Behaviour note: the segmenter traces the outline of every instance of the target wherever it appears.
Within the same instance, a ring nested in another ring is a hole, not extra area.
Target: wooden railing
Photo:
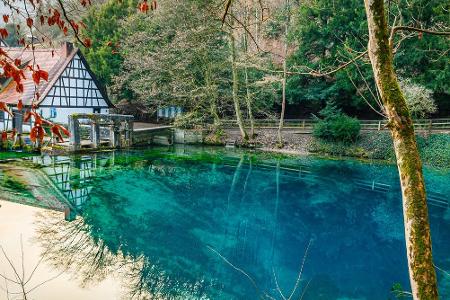
[[[416,130],[450,130],[450,118],[442,118],[440,119],[420,119],[414,121],[414,125]],[[297,129],[312,130],[313,126],[318,121],[314,119],[286,119],[284,123],[284,128],[289,129]],[[361,128],[363,130],[382,130],[386,129],[387,120],[360,120]],[[278,128],[279,120],[273,119],[256,119],[255,122],[255,128]],[[233,128],[237,127],[237,120],[227,119],[222,120],[223,127],[228,128]],[[250,125],[248,121],[244,122],[246,127]]]

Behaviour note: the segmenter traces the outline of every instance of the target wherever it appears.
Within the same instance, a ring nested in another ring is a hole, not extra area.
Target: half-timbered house
[[[64,43],[60,49],[37,49],[33,50],[20,48],[2,48],[11,59],[20,59],[26,78],[23,83],[24,87],[23,93],[17,93],[16,84],[10,79],[0,77],[0,102],[5,102],[15,111],[14,118],[10,118],[6,113],[0,113],[0,130],[15,128],[19,130],[29,130],[31,124],[22,124],[22,115],[16,110],[17,102],[21,99],[25,109],[30,108],[33,104],[44,118],[56,123],[67,124],[69,115],[76,113],[97,113],[108,114],[113,105],[108,98],[107,93],[98,81],[88,65],[80,50],[69,43]],[[48,72],[49,76],[48,81],[41,80],[39,85],[35,87],[31,71],[26,67],[30,64]],[[38,99],[35,94],[39,95]]]

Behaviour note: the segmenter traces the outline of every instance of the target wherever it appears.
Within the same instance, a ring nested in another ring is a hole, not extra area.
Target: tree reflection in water
[[[43,256],[45,261],[53,266],[57,270],[70,272],[75,279],[79,280],[82,287],[94,285],[104,280],[110,275],[121,279],[123,287],[123,299],[171,299],[175,296],[185,299],[203,299],[201,281],[193,285],[181,282],[168,276],[155,265],[151,263],[150,259],[144,255],[133,256],[124,254],[120,251],[113,253],[102,239],[94,239],[89,232],[89,225],[85,224],[83,219],[79,217],[69,223],[61,218],[61,214],[53,211],[46,211],[36,215],[37,240],[44,250]]]

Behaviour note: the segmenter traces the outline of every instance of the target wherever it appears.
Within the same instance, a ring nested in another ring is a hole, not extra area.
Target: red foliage
[[[144,13],[147,13],[149,9],[149,4],[148,6],[147,0],[145,0],[139,4],[139,10]]]
[[[9,19],[9,15],[5,15],[4,13],[3,17],[3,21],[6,23],[8,23]]]
[[[91,0],[80,0],[81,5],[84,7],[88,6],[86,5],[91,5]]]
[[[92,42],[91,39],[87,38],[85,38],[83,42],[84,42],[85,47],[90,48],[92,46]]]
[[[54,124],[51,128],[51,132],[60,140],[58,141],[64,142],[64,140],[62,134],[62,133],[66,135],[66,136],[70,136],[70,132],[64,127],[60,125],[56,124]]]
[[[5,131],[3,131],[1,135],[1,141],[3,142],[7,141],[7,132]]]
[[[17,104],[17,109],[20,111],[22,111],[23,107],[23,102],[20,98]]]
[[[26,20],[27,26],[31,28],[33,25],[33,19],[31,18],[27,18]]]
[[[48,72],[47,72],[43,70],[37,69],[39,70],[34,70],[32,76],[33,80],[37,85],[39,84],[41,79],[48,81]]]
[[[0,111],[3,111],[7,113],[12,117],[13,115],[11,111],[8,106],[7,106],[5,102],[0,102]]]
[[[44,138],[45,134],[45,132],[42,126],[36,123],[35,124],[31,130],[30,134],[30,138],[32,142],[36,142],[37,141],[42,142]]]
[[[0,28],[0,35],[2,39],[3,39],[7,38],[9,34],[8,35],[8,31],[4,28]]]

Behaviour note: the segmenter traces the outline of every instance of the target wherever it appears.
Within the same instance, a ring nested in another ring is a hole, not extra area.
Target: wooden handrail
[[[450,118],[437,118],[435,119],[420,119],[414,120],[414,126],[418,129],[426,129],[431,130],[435,129],[444,130],[450,130]],[[300,128],[311,129],[312,127],[317,121],[316,119],[285,119],[284,123],[286,128]],[[359,120],[361,125],[361,129],[366,130],[384,130],[387,120]],[[275,119],[255,119],[255,126],[261,128],[278,128],[279,120]],[[235,119],[225,119],[220,121],[226,126],[234,127],[238,125]],[[244,123],[248,126],[249,121]]]

